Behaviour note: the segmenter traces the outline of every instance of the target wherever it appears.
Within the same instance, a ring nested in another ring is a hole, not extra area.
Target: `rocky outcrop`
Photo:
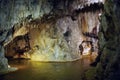
[[[102,16],[100,31],[99,35],[101,36],[99,36],[100,42],[99,40],[100,50],[101,57],[100,59],[100,63],[98,65],[97,71],[100,72],[104,72],[100,74],[103,74],[101,75],[97,74],[96,78],[98,79],[96,80],[119,80],[120,78],[120,69],[119,56],[120,56],[119,52],[120,48],[119,43],[119,36],[120,28],[119,30],[120,24],[120,20],[119,22],[120,14],[120,1],[118,0],[108,0],[110,1],[106,1],[104,8],[105,8],[105,12]],[[97,77],[100,76],[102,77]]]
[[[18,70],[15,68],[10,68],[8,65],[8,61],[5,57],[5,55],[4,44],[10,40],[13,32],[13,29],[8,29],[10,30],[6,29],[8,30],[2,30],[0,33],[1,34],[0,37],[0,75],[8,72]]]
[[[5,58],[4,54],[4,50],[3,46],[0,46],[1,51],[0,52],[0,70],[3,69],[7,69],[8,67],[7,59]]]
[[[99,55],[97,59],[95,59],[99,62],[98,63],[96,67],[94,71],[94,68],[93,71],[91,70],[92,73],[93,72],[92,76],[87,80],[91,80],[92,77],[92,80],[120,80],[120,64],[119,60],[120,56],[120,51],[119,53],[120,48],[119,43],[120,45],[120,35],[119,37],[120,31],[120,19],[119,21],[120,15],[120,1],[118,0],[107,0],[104,6],[104,12],[102,16],[101,17],[101,23],[99,35]]]
[[[8,67],[8,63],[6,57],[5,59],[5,55],[4,52],[5,54],[4,47],[3,46],[5,42],[9,41],[10,38],[12,33],[12,29],[8,29],[10,30],[1,30],[0,33],[1,34],[0,39],[0,70],[5,69],[9,68]],[[9,32],[10,32],[10,33],[9,34]]]

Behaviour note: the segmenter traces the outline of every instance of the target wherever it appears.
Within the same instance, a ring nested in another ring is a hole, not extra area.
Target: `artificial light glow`
[[[90,43],[84,43],[82,44],[83,48],[83,53],[82,51],[83,55],[89,55],[91,52],[91,47]]]
[[[8,65],[8,69],[9,68],[12,66]]]
[[[89,55],[90,53],[90,49],[92,48],[87,47],[89,48],[84,48],[83,53],[83,55]]]

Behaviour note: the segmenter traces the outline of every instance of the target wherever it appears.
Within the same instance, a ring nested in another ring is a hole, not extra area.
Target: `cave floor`
[[[16,60],[16,59],[9,60],[9,63],[11,67],[17,67],[18,69],[17,71],[9,73],[5,75],[0,76],[0,80],[83,80],[84,77],[83,76],[85,72],[86,71],[90,68],[89,64],[93,61],[90,57],[86,57],[77,61],[69,62],[62,63],[48,62],[50,63],[46,62],[39,62],[27,60],[21,59],[17,60],[19,59]]]

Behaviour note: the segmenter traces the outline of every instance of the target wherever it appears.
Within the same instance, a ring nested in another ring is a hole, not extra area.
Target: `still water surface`
[[[87,58],[84,58],[86,59],[82,59],[77,61],[72,62],[60,63],[52,63],[38,62],[27,60],[10,60],[9,63],[12,67],[17,67],[18,69],[17,71],[9,73],[3,76],[2,76],[0,80],[82,80],[83,78],[84,72],[89,69],[90,66],[89,65],[91,62],[91,60]]]

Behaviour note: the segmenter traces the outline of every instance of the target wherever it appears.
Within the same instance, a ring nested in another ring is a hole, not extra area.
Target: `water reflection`
[[[0,77],[1,79],[0,80],[82,80],[84,72],[89,68],[89,63],[92,61],[89,59],[82,59],[84,60],[75,61],[75,62],[59,63],[48,63],[38,62],[27,60],[11,60],[10,59],[9,64],[14,67],[18,67],[20,69],[16,71],[5,75],[1,77]]]

